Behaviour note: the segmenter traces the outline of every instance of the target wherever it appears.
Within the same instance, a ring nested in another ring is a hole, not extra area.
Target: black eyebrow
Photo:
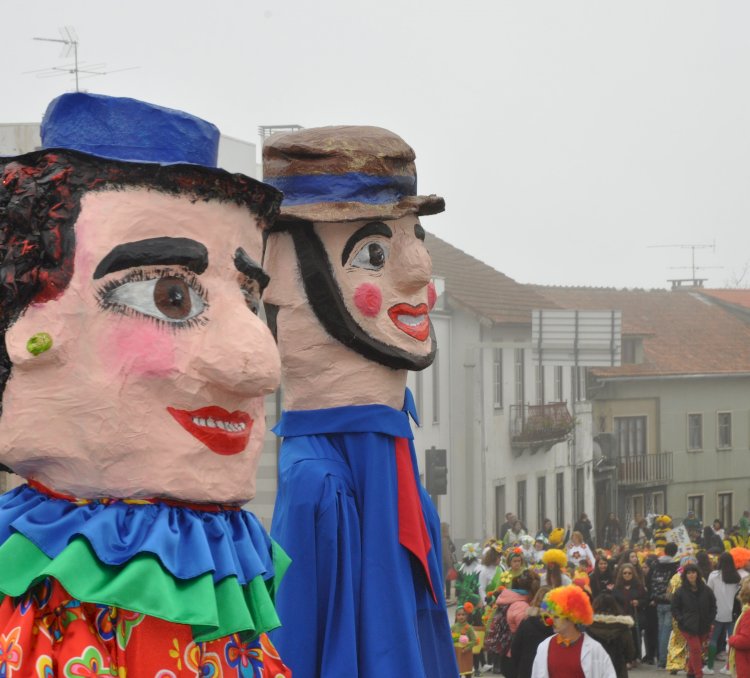
[[[341,260],[344,267],[352,251],[359,241],[369,236],[376,235],[380,235],[389,238],[393,235],[391,228],[382,222],[370,222],[361,227],[350,236],[343,249]]]
[[[258,282],[261,291],[264,290],[270,281],[270,277],[257,262],[250,257],[243,248],[239,248],[235,251],[234,260],[235,266],[239,272],[252,279]]]
[[[130,268],[153,265],[176,265],[183,266],[199,275],[206,270],[208,263],[208,252],[204,245],[194,240],[187,238],[158,237],[117,245],[100,262],[93,275],[93,279],[98,279],[110,273]]]

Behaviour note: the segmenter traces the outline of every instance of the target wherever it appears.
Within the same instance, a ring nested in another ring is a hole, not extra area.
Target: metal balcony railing
[[[673,463],[672,452],[659,453],[622,457],[617,458],[618,470],[618,480],[620,485],[632,485],[663,484],[672,480],[673,474]]]
[[[558,441],[566,438],[574,426],[574,421],[565,402],[556,402],[542,405],[512,405],[510,409],[511,421],[511,440],[513,444],[529,444],[550,441]]]

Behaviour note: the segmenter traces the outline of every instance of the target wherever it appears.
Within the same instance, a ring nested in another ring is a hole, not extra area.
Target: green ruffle
[[[76,537],[56,558],[51,559],[26,538],[16,533],[0,546],[0,593],[11,596],[19,596],[46,577],[53,577],[74,597],[83,601],[119,607],[159,618],[170,622],[191,625],[195,641],[206,641],[241,632],[254,636],[281,626],[273,602],[278,585],[291,560],[277,544],[273,543],[275,577],[266,582],[260,575],[243,587],[233,575],[215,583],[210,572],[189,580],[176,579],[162,567],[157,557],[146,553],[138,555],[123,566],[106,565],[99,561],[86,539]]]

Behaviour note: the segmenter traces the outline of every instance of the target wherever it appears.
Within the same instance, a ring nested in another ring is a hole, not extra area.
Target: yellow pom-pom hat
[[[546,565],[553,563],[557,564],[561,569],[566,567],[568,562],[566,553],[559,549],[550,549],[545,551],[542,557],[542,562]]]

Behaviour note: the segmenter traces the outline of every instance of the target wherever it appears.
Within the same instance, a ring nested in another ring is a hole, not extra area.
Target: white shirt
[[[615,670],[609,655],[600,643],[584,633],[583,638],[583,645],[581,649],[581,667],[586,678],[617,678]],[[548,678],[548,658],[549,644],[557,636],[553,635],[543,641],[538,647],[531,674],[531,678]]]
[[[716,621],[723,622],[731,622],[734,602],[735,597],[740,586],[740,583],[732,584],[727,584],[722,580],[720,571],[716,570],[710,573],[707,582],[708,587],[714,592],[717,606]]]

